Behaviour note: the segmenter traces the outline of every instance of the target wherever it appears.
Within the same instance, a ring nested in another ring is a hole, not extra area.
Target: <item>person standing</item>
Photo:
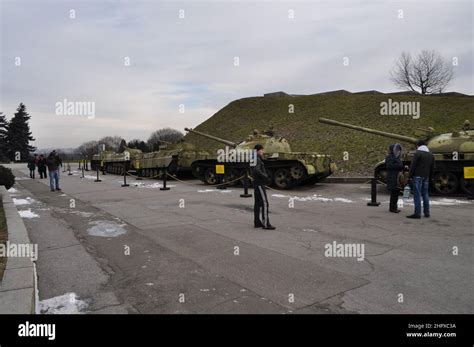
[[[50,181],[50,185],[51,191],[62,191],[59,187],[59,171],[61,161],[55,150],[53,150],[49,155],[47,159],[47,164],[49,172]]]
[[[47,174],[46,167],[47,166],[46,157],[45,159],[42,153],[39,157],[38,162],[38,169],[40,176],[41,179],[46,178],[47,178]]]
[[[407,218],[420,219],[421,217],[421,200],[423,200],[423,208],[424,216],[428,218],[430,217],[429,197],[429,182],[433,174],[435,162],[434,155],[429,150],[425,141],[421,140],[417,142],[417,151],[416,151],[410,166],[409,177],[413,182],[414,194],[414,214],[407,216]]]
[[[265,168],[264,163],[262,159],[264,154],[264,149],[262,145],[258,144],[253,147],[257,154],[257,158],[256,165],[251,169],[253,178],[254,194],[254,228],[259,228],[260,227],[264,229],[271,230],[277,229],[271,225],[268,217],[269,211],[268,212],[269,206],[265,188],[265,183],[268,178]]]
[[[35,174],[36,166],[37,155],[36,154],[32,157],[29,158],[27,166],[29,168],[30,174],[30,178],[34,179],[35,178]]]
[[[401,156],[402,149],[401,145],[397,143],[389,146],[389,153],[385,159],[385,164],[387,172],[387,188],[390,192],[390,198],[389,211],[393,213],[399,213],[400,211],[397,206],[400,191],[398,179],[399,175],[403,168],[403,164],[400,158]]]

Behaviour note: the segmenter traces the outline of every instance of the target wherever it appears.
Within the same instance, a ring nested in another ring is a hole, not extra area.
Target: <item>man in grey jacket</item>
[[[425,141],[420,140],[417,144],[417,151],[416,151],[410,166],[409,178],[412,180],[414,192],[414,214],[407,216],[407,218],[417,219],[421,219],[421,200],[423,200],[423,211],[426,218],[430,217],[429,196],[429,182],[433,175],[435,161],[434,156],[429,150]]]
[[[269,223],[268,210],[269,206],[265,188],[265,183],[268,178],[265,168],[264,163],[262,159],[264,154],[264,149],[262,145],[258,144],[254,148],[257,152],[257,160],[256,165],[252,169],[253,182],[254,190],[254,197],[255,201],[254,208],[254,227],[257,228],[261,227],[261,228],[269,230],[277,229]]]

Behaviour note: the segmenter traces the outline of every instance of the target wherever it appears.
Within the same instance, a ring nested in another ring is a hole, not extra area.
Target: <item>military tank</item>
[[[464,172],[467,168],[474,167],[474,130],[470,130],[467,120],[462,130],[449,133],[445,133],[436,135],[433,128],[423,129],[417,129],[413,137],[381,131],[345,123],[320,117],[319,122],[332,125],[344,127],[372,134],[386,137],[413,144],[416,144],[418,140],[425,140],[429,148],[435,156],[435,170],[431,185],[433,190],[440,195],[449,195],[457,193],[460,191],[466,194],[474,194],[474,179],[469,178],[465,178]],[[384,161],[376,164],[374,171],[374,177],[383,182],[386,182],[386,170]],[[405,152],[402,159],[404,164],[409,166],[414,155],[415,149]]]
[[[243,141],[237,143],[191,129],[185,127],[185,131],[217,141],[233,149],[240,150],[243,154],[253,150],[256,144],[260,144],[265,148],[264,162],[269,178],[268,185],[273,185],[281,189],[286,189],[297,185],[308,184],[313,184],[322,179],[331,175],[336,168],[329,155],[321,154],[313,152],[292,152],[289,142],[283,137],[275,135],[272,128],[261,133],[256,130]],[[218,183],[218,176],[216,172],[216,164],[224,164],[224,168],[223,181],[230,182],[244,175],[249,167],[249,162],[228,162],[222,163],[217,156],[204,160],[195,160],[191,165],[194,176],[200,179],[205,183],[210,185]]]
[[[148,153],[144,153],[140,156],[136,157],[133,163],[133,167],[139,170],[139,174],[144,177],[156,177],[160,178],[165,171],[162,169],[166,168],[169,173],[175,174],[192,171],[192,162],[199,160],[205,160],[211,157],[210,153],[196,148],[194,144],[189,143],[183,140],[181,140],[176,143],[168,143],[164,141],[162,145],[160,145],[159,151]]]

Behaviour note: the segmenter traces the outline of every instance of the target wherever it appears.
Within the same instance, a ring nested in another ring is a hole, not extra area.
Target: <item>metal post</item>
[[[100,178],[99,177],[99,166],[97,166],[96,169],[97,177],[95,181],[93,182],[101,182]]]
[[[223,190],[227,189],[227,186],[225,182],[225,176],[222,174],[216,174],[218,183],[216,188],[218,189],[222,189]]]
[[[163,175],[163,187],[159,189],[164,191],[166,190],[170,190],[170,188],[166,186],[167,180],[167,178],[168,172],[166,168],[165,171]]]
[[[124,162],[123,169],[124,184],[120,185],[123,187],[127,187],[129,186],[126,181],[126,162]]]
[[[249,182],[248,175],[248,170],[246,170],[245,173],[243,180],[244,192],[244,194],[240,194],[240,198],[241,197],[245,198],[252,197],[252,194],[249,194],[248,191]]]
[[[367,203],[367,206],[379,206],[381,202],[377,202],[377,185],[376,187],[377,181],[375,177],[371,179],[371,202]]]
[[[72,175],[71,171],[71,167],[69,161],[67,165],[68,167],[68,175]]]
[[[85,177],[84,172],[84,163],[81,164],[83,164],[82,167],[82,174],[81,178],[84,178]]]
[[[137,175],[136,180],[142,180],[141,173],[141,169],[137,169]]]

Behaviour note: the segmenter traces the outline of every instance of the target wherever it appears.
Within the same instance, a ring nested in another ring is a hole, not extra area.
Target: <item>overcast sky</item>
[[[190,1],[1,1],[1,92],[0,109],[10,118],[20,102],[25,103],[31,116],[30,125],[38,147],[75,147],[86,141],[109,135],[119,135],[128,140],[135,138],[146,140],[153,130],[164,127],[183,128],[196,126],[233,100],[279,90],[294,94],[308,94],[339,89],[358,91],[375,89],[386,92],[397,91],[389,79],[389,71],[402,51],[416,53],[423,49],[435,49],[449,60],[456,56],[460,65],[455,67],[455,77],[447,90],[474,94],[473,69],[473,1],[452,0],[442,1],[236,1],[230,2]],[[95,117],[56,114],[56,103],[65,100],[95,102]],[[349,57],[349,66],[343,66],[343,57]],[[184,104],[184,113],[180,112],[179,104]],[[125,66],[127,56],[131,65]]]

